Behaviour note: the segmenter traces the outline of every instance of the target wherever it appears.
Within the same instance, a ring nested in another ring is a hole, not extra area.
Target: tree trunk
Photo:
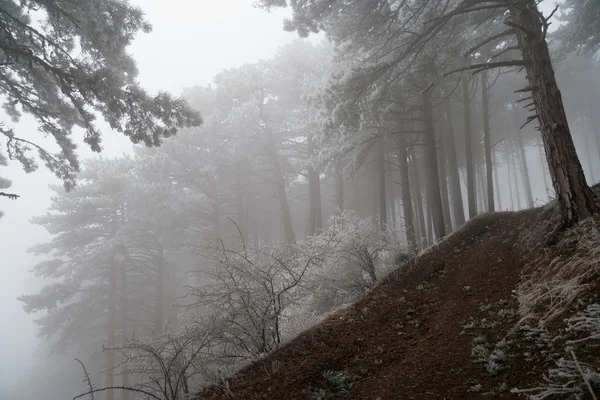
[[[310,165],[307,172],[309,184],[309,219],[308,234],[312,235],[323,230],[323,223],[321,201],[320,179],[320,175],[319,171],[314,169],[313,165]],[[307,140],[309,157],[312,157],[314,152],[314,144],[310,136]]]
[[[114,348],[116,344],[116,325],[117,317],[116,319],[117,307],[117,276],[118,274],[116,262],[111,256],[110,262],[109,281],[109,312],[108,335],[108,344],[109,350],[107,350],[107,364],[106,368],[107,372],[106,383],[106,387],[114,387],[115,351],[111,349]],[[114,400],[114,390],[107,390],[105,400]]]
[[[514,152],[515,146],[513,145],[512,144],[510,154],[512,170],[513,174],[513,178],[515,186],[515,194],[517,206],[517,209],[520,210],[522,209],[521,202],[521,196],[519,188],[519,182],[517,172],[517,164],[516,160],[515,151]]]
[[[341,157],[338,157],[335,162],[335,202],[337,209],[341,212],[344,208],[344,190],[343,171],[343,167]]]
[[[444,104],[445,109],[446,125],[445,148],[447,153],[447,157],[449,170],[449,186],[452,197],[454,221],[456,227],[461,226],[465,221],[465,217],[462,194],[461,184],[459,175],[459,171],[456,152],[456,146],[454,132],[451,109],[449,101],[445,101]]]
[[[441,139],[440,144],[440,148],[437,152],[438,162],[438,173],[440,184],[440,190],[442,205],[442,209],[445,228],[444,231],[447,233],[452,232],[452,222],[451,217],[448,184],[446,170],[445,143],[443,139]]]
[[[402,202],[406,237],[409,249],[416,252],[417,248],[417,242],[414,222],[410,184],[408,158],[406,148],[406,141],[404,136],[400,135],[398,138],[399,153],[399,163],[401,178]]]
[[[511,168],[512,160],[511,162],[509,143],[509,138],[507,137],[504,143],[505,144],[504,148],[504,152],[506,161],[507,175],[508,180],[509,192],[511,207],[510,211],[515,211],[515,205],[513,195],[513,187],[511,175]]]
[[[423,210],[424,208],[421,188],[419,176],[419,169],[414,146],[411,150],[411,168],[415,202],[414,202],[418,223],[417,230],[418,228],[418,241],[419,249],[426,247],[426,237],[427,233],[425,224],[425,220]]]
[[[543,142],[538,145],[541,169],[544,185],[545,200],[549,199],[548,198],[548,193],[549,187],[547,173],[547,169],[546,171],[547,164],[545,161],[543,146]]]
[[[471,219],[477,215],[476,191],[475,178],[475,173],[473,155],[473,146],[471,122],[470,95],[469,90],[469,85],[467,77],[463,74],[462,79],[462,92],[464,113],[465,131],[465,146],[466,168],[466,179],[468,202],[469,219]]]
[[[237,222],[241,233],[244,238],[246,237],[248,231],[247,228],[247,216],[245,200],[245,186],[246,188],[245,172],[242,159],[236,162],[236,194]]]
[[[287,197],[285,181],[278,154],[276,153],[271,155],[274,171],[274,179],[281,212],[284,231],[284,238],[287,243],[291,243],[295,242],[295,234],[293,228],[293,221],[292,223],[291,213]]]
[[[534,203],[529,172],[528,165],[524,143],[523,136],[521,131],[517,130],[514,117],[508,120],[512,121],[513,129],[517,139],[518,151],[517,159],[520,161],[520,167],[525,194],[525,198],[527,203],[527,208],[534,208]]]
[[[427,170],[429,179],[427,184],[428,196],[428,207],[431,207],[432,218],[433,222],[435,239],[441,239],[446,235],[440,186],[440,177],[438,167],[437,151],[435,139],[435,133],[433,115],[429,92],[422,93],[422,95],[425,129],[425,136],[427,148],[427,155],[428,165]]]
[[[395,200],[394,196],[393,173],[393,169],[391,168],[386,174],[386,194],[387,198],[388,212],[392,229],[395,233],[397,226]]]
[[[152,331],[153,336],[158,336],[163,332],[164,322],[164,308],[165,310],[164,301],[165,274],[164,251],[162,244],[158,243],[156,259],[155,305],[154,323],[153,332]]]
[[[128,317],[127,286],[127,269],[126,264],[123,260],[120,270],[121,276],[121,294],[120,299],[121,317],[120,325],[121,323],[121,343],[126,343],[128,336],[127,315]],[[121,366],[122,370],[122,387],[129,387],[129,374],[126,372],[127,368],[127,363],[124,359]],[[129,390],[122,390],[122,400],[129,400],[130,394]]]
[[[379,221],[380,229],[382,232],[386,230],[387,220],[386,184],[385,163],[385,145],[383,136],[381,136],[377,139],[378,141],[378,156],[377,171],[378,181],[379,217]]]
[[[493,168],[494,176],[495,192],[497,200],[497,206],[498,210],[503,211],[502,204],[499,176],[498,171],[498,165],[496,153],[495,149],[492,149],[492,156],[493,164],[495,167]]]
[[[526,72],[541,129],[552,180],[562,216],[561,228],[566,228],[599,212],[600,208],[596,201],[595,196],[586,181],[573,141],[569,128],[560,91],[557,85],[547,43],[544,36],[544,31],[535,0],[523,0],[511,6],[510,13],[513,22],[517,27],[517,37],[523,58],[526,62]]]
[[[210,194],[212,201],[212,210],[213,224],[214,234],[216,238],[221,238],[220,221],[220,202],[218,196],[217,185],[215,177],[212,176],[208,178],[208,186]]]
[[[481,76],[482,104],[483,118],[484,143],[485,151],[486,177],[487,199],[487,212],[495,212],[494,195],[493,172],[492,150],[491,145],[489,119],[489,91],[487,79],[487,71],[482,71]]]

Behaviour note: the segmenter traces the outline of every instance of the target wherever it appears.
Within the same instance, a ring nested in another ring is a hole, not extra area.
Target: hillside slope
[[[516,398],[508,389],[535,386],[552,362],[551,358],[525,361],[525,350],[510,355],[502,350],[506,343],[503,339],[514,333],[518,305],[513,293],[520,281],[524,265],[532,255],[531,249],[522,249],[523,237],[527,236],[532,244],[542,239],[533,227],[539,227],[541,219],[548,219],[549,208],[515,212],[505,212],[479,216],[444,241],[421,256],[410,269],[393,274],[367,297],[348,308],[336,312],[268,357],[240,371],[224,385],[212,387],[199,395],[202,399],[329,399],[337,392],[345,399],[480,399],[483,392],[492,392],[496,398]],[[496,344],[497,352],[480,358],[477,352],[489,343]],[[478,362],[479,358],[489,361]]]

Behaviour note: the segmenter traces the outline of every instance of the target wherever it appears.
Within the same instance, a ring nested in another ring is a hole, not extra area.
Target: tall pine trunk
[[[440,177],[438,169],[437,149],[435,139],[435,134],[432,105],[430,101],[429,92],[422,93],[422,103],[424,115],[425,135],[427,150],[427,170],[429,181],[427,185],[428,195],[428,205],[431,209],[433,227],[435,239],[441,239],[446,235],[440,186]]]
[[[447,176],[446,172],[447,168],[445,153],[445,146],[446,144],[443,139],[440,142],[440,147],[437,152],[438,163],[438,173],[440,184],[440,190],[442,205],[442,209],[445,228],[446,233],[452,232],[452,224],[450,208],[449,194]]]
[[[165,272],[164,253],[164,249],[161,243],[157,243],[156,266],[155,295],[155,308],[153,334],[155,336],[162,334],[164,325],[164,304]]]
[[[541,130],[553,184],[561,212],[562,219],[561,228],[566,228],[600,211],[594,194],[588,185],[577,155],[565,112],[561,94],[557,84],[547,43],[544,36],[544,29],[535,0],[524,0],[512,3],[510,14],[512,21],[517,28],[517,38],[526,66],[527,76]]]
[[[516,127],[513,129],[517,139],[518,150],[518,154],[516,157],[520,164],[520,168],[525,195],[525,199],[527,204],[527,208],[534,208],[534,203],[529,172],[524,142],[522,132],[516,129]],[[510,121],[512,121],[513,127],[515,126],[515,119],[511,118]]]
[[[424,209],[422,194],[419,175],[419,170],[415,147],[412,147],[411,152],[411,168],[414,193],[414,204],[416,212],[418,224],[418,241],[419,249],[426,247],[427,238],[426,240],[427,231],[425,224],[425,219],[423,211]]]
[[[320,178],[320,172],[311,165],[308,166],[309,199],[309,223],[308,234],[312,235],[323,230],[323,223],[321,201]],[[314,152],[314,144],[311,138],[309,136],[307,140],[308,146],[309,157],[312,157]]]
[[[114,348],[116,344],[117,304],[117,280],[118,274],[116,262],[112,256],[110,256],[109,267],[109,308],[108,339],[107,344],[109,349],[107,350],[106,381],[106,387],[115,387],[114,381],[115,351],[111,349]],[[114,400],[114,390],[110,389],[106,392],[105,400]]]
[[[121,264],[120,272],[121,278],[121,291],[120,302],[121,316],[120,321],[121,339],[121,343],[126,343],[128,336],[128,324],[127,317],[128,319],[127,282],[127,266],[124,260]],[[129,387],[129,375],[127,371],[127,363],[124,359],[121,364],[122,386],[125,387]],[[129,400],[130,396],[130,392],[127,390],[122,390],[122,400]]]
[[[400,135],[398,138],[398,154],[401,179],[402,203],[406,238],[410,250],[415,251],[417,250],[417,244],[414,220],[413,214],[412,195],[411,197],[408,157],[406,147],[406,141],[404,136]]]
[[[462,194],[456,150],[456,145],[450,103],[447,99],[444,103],[444,107],[446,122],[445,148],[447,156],[449,172],[449,186],[452,198],[454,222],[456,227],[461,226],[465,221],[465,217]]]
[[[481,87],[482,101],[483,123],[484,138],[485,158],[486,186],[487,192],[487,211],[491,212],[495,211],[494,196],[493,171],[492,151],[491,146],[489,116],[489,91],[487,79],[487,72],[483,71],[481,74]]]
[[[344,208],[344,188],[343,167],[341,157],[338,157],[335,162],[335,200],[336,208],[341,212]]]
[[[380,136],[377,140],[378,152],[377,175],[378,179],[379,219],[380,229],[382,232],[386,230],[387,220],[387,208],[386,185],[385,162],[385,144],[383,136]]]
[[[473,145],[471,119],[469,84],[467,77],[463,74],[462,79],[462,89],[463,105],[465,129],[465,146],[466,168],[466,179],[468,202],[468,210],[470,219],[477,215],[476,187],[475,176],[475,171],[473,151]]]
[[[495,149],[492,149],[492,157],[493,163],[495,167],[493,168],[494,176],[495,192],[497,200],[497,206],[498,210],[502,211],[503,210],[502,203],[500,186],[497,157]]]

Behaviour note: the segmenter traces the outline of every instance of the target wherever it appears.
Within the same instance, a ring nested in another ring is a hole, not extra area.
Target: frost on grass
[[[576,299],[580,299],[592,288],[592,284],[600,275],[600,222],[590,217],[567,232],[558,247],[558,254],[540,256],[536,262],[527,268],[531,272],[529,276],[516,290],[519,306],[518,310],[522,320],[529,319],[537,319],[542,326],[560,317]]]
[[[556,396],[571,399],[583,399],[590,398],[596,400],[600,389],[600,371],[593,366],[579,361],[574,349],[585,341],[587,345],[591,341],[598,346],[600,338],[600,304],[591,304],[585,310],[566,320],[567,331],[577,335],[580,339],[568,341],[567,356],[559,359],[556,363],[555,368],[549,370],[548,374],[544,376],[543,384],[535,388],[521,390],[513,389],[512,393],[527,393],[530,400],[540,400]]]

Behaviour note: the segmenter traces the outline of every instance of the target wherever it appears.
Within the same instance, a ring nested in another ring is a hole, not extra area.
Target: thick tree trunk
[[[481,76],[482,104],[483,118],[484,144],[485,150],[486,178],[487,200],[487,212],[495,212],[494,195],[493,172],[492,150],[491,147],[489,116],[489,91],[486,71],[482,71]]]
[[[544,31],[535,0],[523,0],[510,7],[510,13],[512,21],[517,27],[517,38],[526,66],[527,77],[531,91],[541,129],[552,180],[562,216],[561,228],[566,228],[600,211],[595,196],[586,181],[573,141],[569,128],[560,91],[557,85],[547,43],[543,35]]]
[[[440,184],[440,176],[438,170],[437,148],[435,140],[435,133],[432,106],[430,101],[429,91],[422,94],[425,129],[425,135],[427,150],[427,156],[428,164],[427,169],[429,181],[427,185],[428,195],[428,205],[431,209],[435,239],[441,239],[446,235],[442,203]]]
[[[399,136],[398,139],[399,152],[398,154],[401,179],[402,199],[403,213],[406,237],[409,248],[412,252],[417,250],[417,244],[414,220],[413,214],[412,201],[410,186],[409,169],[408,158],[406,148],[406,141],[404,136]]]
[[[386,230],[387,220],[387,208],[386,185],[385,162],[385,144],[384,139],[381,135],[378,139],[378,159],[377,166],[378,188],[378,196],[379,202],[378,206],[379,210],[379,221],[380,229],[382,232]]]
[[[477,215],[476,188],[475,177],[475,173],[473,151],[473,145],[471,121],[471,115],[470,100],[469,85],[467,77],[463,74],[462,79],[462,92],[465,129],[465,146],[466,168],[466,181],[468,202],[468,210],[470,219]]]
[[[465,217],[462,194],[456,150],[456,145],[453,125],[451,109],[449,100],[444,102],[444,107],[446,122],[445,148],[447,156],[449,171],[449,186],[452,198],[454,222],[455,227],[461,226],[465,221]]]

